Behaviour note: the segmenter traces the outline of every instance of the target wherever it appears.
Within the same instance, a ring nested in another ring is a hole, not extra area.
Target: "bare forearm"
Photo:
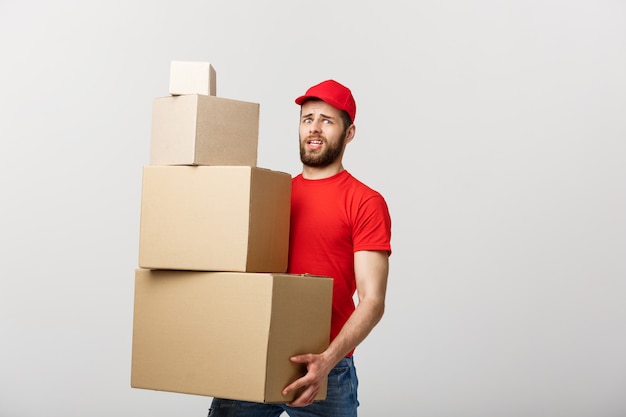
[[[384,311],[384,299],[366,299],[361,301],[338,335],[334,339],[326,350],[323,355],[327,356],[328,360],[334,365],[340,361],[343,357],[359,345],[370,333],[382,318]]]
[[[382,251],[360,251],[355,253],[355,273],[359,302],[356,308],[337,336],[325,352],[331,361],[335,364],[364,340],[378,323],[384,314],[386,290],[389,269],[388,254]]]
[[[333,367],[352,350],[356,348],[368,335],[381,319],[384,313],[386,289],[388,270],[388,257],[386,252],[376,252],[362,251],[355,253],[355,266],[356,284],[359,302],[355,310],[326,350],[319,354],[311,354],[298,355],[290,358],[291,362],[306,364],[307,368],[307,374],[292,383],[283,390],[283,395],[287,395],[292,390],[304,388],[303,392],[298,399],[289,404],[293,406],[304,406],[311,403]]]

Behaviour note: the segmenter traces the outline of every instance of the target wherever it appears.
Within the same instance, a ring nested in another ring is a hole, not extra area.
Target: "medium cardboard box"
[[[216,73],[211,63],[204,62],[172,61],[170,65],[170,74],[169,91],[171,95],[175,95],[198,94],[216,96]]]
[[[329,344],[332,286],[332,279],[299,275],[174,271],[136,269],[131,377],[131,387],[138,388],[192,394],[256,402],[279,403],[294,400],[296,392],[283,398],[280,390],[307,372],[302,365],[291,363],[288,358],[297,354],[322,352]],[[319,400],[326,398],[326,385],[315,398]]]
[[[233,165],[256,166],[257,156],[260,104],[210,96],[193,94],[157,98],[153,100],[150,148],[150,165]]]
[[[144,166],[141,203],[139,251],[139,264],[140,268],[213,271],[256,272],[283,272],[287,271],[290,212],[291,176],[286,173],[256,167],[242,166]]]

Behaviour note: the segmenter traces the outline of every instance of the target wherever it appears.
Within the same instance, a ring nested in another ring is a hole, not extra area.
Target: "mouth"
[[[310,137],[312,138],[308,138],[306,142],[309,147],[312,148],[316,149],[322,146],[324,142],[323,139],[315,137]]]

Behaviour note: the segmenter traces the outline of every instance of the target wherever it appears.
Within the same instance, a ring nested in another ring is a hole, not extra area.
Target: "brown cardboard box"
[[[250,272],[283,272],[287,271],[289,234],[291,179],[289,174],[256,167],[240,166],[144,166],[141,205],[139,251],[139,268],[162,269]]]
[[[256,166],[257,157],[259,119],[259,104],[211,96],[192,94],[157,98],[153,100],[150,154],[150,165],[233,165]]]
[[[131,378],[131,387],[249,401],[272,403],[287,402],[295,399],[295,392],[283,398],[280,390],[305,373],[305,367],[289,362],[289,357],[297,354],[322,352],[329,344],[332,286],[332,279],[299,275],[220,272],[197,272],[136,269]],[[326,398],[326,385],[315,398],[319,400]]]
[[[171,95],[200,94],[205,95],[216,96],[216,71],[210,63],[205,62],[172,61],[170,65],[170,76],[169,91]]]

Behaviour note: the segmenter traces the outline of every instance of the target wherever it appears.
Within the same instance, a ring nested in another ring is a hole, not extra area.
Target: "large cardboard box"
[[[307,372],[302,365],[291,363],[289,357],[297,354],[322,352],[329,344],[332,286],[332,279],[299,275],[174,271],[136,269],[132,352],[131,387],[200,395],[239,400],[270,403],[288,402],[294,399],[296,393],[283,397],[280,390]],[[326,385],[315,398],[319,400],[326,398]]]
[[[150,150],[150,165],[235,165],[256,166],[257,162],[259,119],[259,104],[205,95],[193,94],[155,98],[153,102]]]
[[[256,272],[283,272],[287,271],[290,212],[291,176],[286,173],[262,168],[245,166],[144,166],[141,203],[139,251],[139,264],[140,268],[213,271]]]

